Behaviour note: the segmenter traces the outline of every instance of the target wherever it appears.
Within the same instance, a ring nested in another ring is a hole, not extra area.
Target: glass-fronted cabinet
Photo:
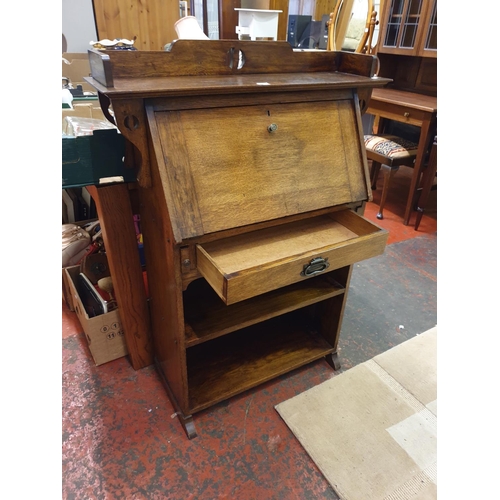
[[[377,52],[383,53],[430,57],[437,57],[437,0],[386,0],[381,18],[380,35]]]

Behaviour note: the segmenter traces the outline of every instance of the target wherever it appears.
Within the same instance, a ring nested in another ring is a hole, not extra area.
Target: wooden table
[[[392,120],[417,126],[421,129],[418,145],[418,149],[403,221],[404,225],[408,226],[415,201],[419,178],[427,151],[436,132],[437,110],[437,98],[410,92],[386,88],[381,89],[374,89],[366,112],[375,116],[374,133],[383,133],[384,120]]]

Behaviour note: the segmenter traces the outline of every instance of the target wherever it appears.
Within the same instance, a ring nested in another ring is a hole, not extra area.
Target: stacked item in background
[[[102,235],[99,220],[90,223],[78,224],[62,224],[63,269],[63,296],[69,309],[76,312],[86,337],[91,355],[96,365],[100,365],[126,355],[128,351],[125,344],[122,326],[113,288],[112,280],[102,239]]]

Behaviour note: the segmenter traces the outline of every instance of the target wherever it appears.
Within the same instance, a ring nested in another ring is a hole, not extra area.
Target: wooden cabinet
[[[371,195],[367,163],[364,149],[359,93],[366,99],[372,88],[388,83],[384,78],[371,79],[377,64],[373,56],[340,52],[295,52],[287,42],[203,41],[177,40],[169,52],[88,52],[93,76],[87,80],[98,90],[107,115],[106,102],[111,103],[117,126],[130,143],[137,174],[148,279],[155,364],[189,438],[196,435],[192,414],[321,357],[338,369],[337,346],[353,263],[383,253],[388,233],[358,214]]]
[[[380,20],[380,35],[377,50],[380,53],[427,57],[437,57],[437,0],[386,0]]]

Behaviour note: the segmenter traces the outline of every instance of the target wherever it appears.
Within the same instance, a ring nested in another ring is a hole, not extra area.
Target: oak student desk
[[[339,368],[337,346],[353,263],[383,253],[388,233],[361,215],[365,202],[372,197],[363,137],[360,100],[374,87],[385,85],[389,80],[373,77],[376,57],[342,52],[294,52],[288,42],[176,40],[168,51],[88,51],[92,76],[86,80],[98,90],[103,108],[132,146],[127,149],[137,169],[137,182],[148,284],[152,337],[155,365],[189,439],[197,435],[192,414],[322,357],[335,369]]]
[[[413,208],[418,187],[418,182],[427,151],[436,132],[437,108],[437,98],[430,96],[405,91],[386,88],[373,89],[366,112],[375,116],[374,133],[378,134],[383,133],[383,123],[384,119],[392,120],[417,126],[421,128],[417,152],[403,221],[404,225],[408,225],[410,220],[412,208]]]

